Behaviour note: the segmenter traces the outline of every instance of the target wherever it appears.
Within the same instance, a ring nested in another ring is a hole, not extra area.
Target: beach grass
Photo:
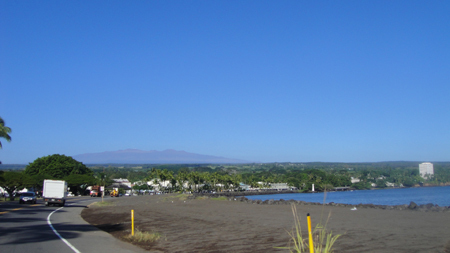
[[[294,227],[292,231],[288,232],[289,235],[291,239],[288,246],[286,247],[277,247],[275,248],[283,249],[287,249],[291,252],[295,252],[299,253],[306,252],[307,248],[307,240],[303,238],[301,228],[300,218],[298,215],[295,204],[294,206],[293,204],[291,207],[293,213],[294,219]]]
[[[156,232],[152,233],[147,232],[143,232],[139,230],[136,230],[134,234],[135,235],[128,234],[130,235],[125,236],[125,240],[126,239],[132,242],[154,242],[160,239],[161,238],[161,234]]]
[[[327,221],[324,225],[320,224],[317,224],[313,232],[314,247],[314,251],[317,252],[325,253],[329,253],[333,252],[333,246],[336,241],[341,235],[342,234],[333,235],[331,230],[326,230],[326,226],[331,216],[331,211],[328,216]]]
[[[312,233],[314,252],[321,253],[332,253],[334,244],[341,235],[342,234],[333,235],[332,231],[327,229],[326,227],[331,216],[331,210],[328,216],[327,220],[324,225],[322,225],[323,211],[323,207],[322,210],[320,221],[315,227]],[[287,249],[291,252],[295,252],[300,253],[309,251],[309,243],[307,239],[303,237],[301,229],[300,217],[299,216],[295,205],[291,205],[294,218],[294,227],[292,231],[288,233],[291,239],[289,246],[285,247],[277,247],[283,249]],[[325,190],[323,203],[325,204],[326,200],[326,188]]]

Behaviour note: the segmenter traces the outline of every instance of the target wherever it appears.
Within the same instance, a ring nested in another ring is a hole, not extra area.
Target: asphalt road
[[[138,252],[146,252],[145,250],[123,242],[100,230],[84,221],[80,215],[81,211],[91,203],[100,200],[99,198],[81,197],[70,197],[66,202],[65,207],[47,207],[43,204],[42,200],[38,200],[37,204],[19,204],[17,199],[15,203],[7,202],[0,203],[0,252],[5,253],[21,253],[25,252],[44,253],[56,253],[91,252],[102,253],[121,252],[125,253]]]

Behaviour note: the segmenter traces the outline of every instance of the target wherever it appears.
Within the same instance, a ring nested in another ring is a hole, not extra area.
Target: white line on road
[[[57,236],[68,246],[75,252],[78,253],[82,253],[79,251],[71,244],[59,234],[53,226],[50,220],[51,215],[59,210],[64,208],[65,207],[61,207],[51,212],[47,218],[47,223],[48,223],[50,227]]]

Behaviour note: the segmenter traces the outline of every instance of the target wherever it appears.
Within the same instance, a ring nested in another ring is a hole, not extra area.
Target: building
[[[287,185],[289,184],[285,183],[272,183],[270,187],[270,189],[277,190],[277,191],[288,190],[293,190],[293,188],[297,189],[295,188],[297,187],[291,187]]]
[[[419,164],[419,170],[420,176],[424,178],[428,178],[434,174],[433,164],[428,162],[427,163],[423,163]]]
[[[121,178],[117,179],[111,179],[114,181],[112,185],[114,186],[112,187],[126,187],[131,188],[132,184],[131,183],[128,179],[124,179]]]
[[[351,182],[352,184],[357,183],[361,182],[360,181],[360,179],[358,178],[351,177]]]

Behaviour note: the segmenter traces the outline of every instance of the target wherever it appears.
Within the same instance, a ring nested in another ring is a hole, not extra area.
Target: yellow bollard
[[[134,236],[134,210],[131,210],[131,217],[132,231],[131,235]]]
[[[308,226],[309,240],[309,245],[310,253],[314,253],[313,238],[313,236],[311,230],[311,222],[310,215],[308,212],[307,217]]]

